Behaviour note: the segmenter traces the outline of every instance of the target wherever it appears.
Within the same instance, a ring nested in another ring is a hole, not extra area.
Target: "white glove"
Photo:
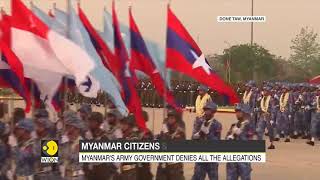
[[[201,131],[205,134],[209,134],[209,127],[205,127],[203,124],[201,127]]]
[[[10,170],[8,170],[6,174],[7,178],[10,180],[14,180],[13,172]]]
[[[62,145],[64,143],[69,142],[69,139],[67,135],[62,135],[61,140]]]
[[[199,131],[197,134],[196,132],[193,136],[194,139],[199,139],[200,138]]]
[[[91,132],[92,131],[87,131],[85,134],[85,138],[89,140],[93,138],[93,136]]]
[[[273,125],[274,123],[274,121],[270,121],[270,124]]]
[[[66,169],[64,165],[60,165],[59,168],[60,173],[62,178],[66,177],[65,176],[65,169]]]
[[[10,135],[8,140],[8,144],[12,147],[16,147],[17,145],[17,140],[15,136],[14,135]]]
[[[230,135],[228,136],[227,137],[228,140],[233,140],[234,138],[234,136],[232,135]]]
[[[288,118],[291,118],[293,116],[289,115],[288,114]]]
[[[163,124],[162,127],[161,131],[164,133],[168,133],[169,132],[168,128],[166,124]]]

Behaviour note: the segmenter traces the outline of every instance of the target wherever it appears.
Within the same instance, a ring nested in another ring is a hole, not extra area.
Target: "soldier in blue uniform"
[[[9,143],[12,149],[13,156],[14,162],[16,166],[15,172],[17,179],[21,180],[25,179],[26,180],[34,177],[35,171],[35,164],[38,160],[36,159],[36,155],[34,151],[34,142],[32,138],[31,137],[31,132],[34,131],[34,125],[31,119],[23,119],[18,121],[15,128],[15,136],[17,139],[17,141],[14,141],[14,140]]]
[[[277,108],[275,112],[277,113],[276,118],[277,136],[274,141],[278,141],[280,136],[279,137],[280,134],[284,136],[285,138],[285,142],[290,142],[289,134],[289,130],[290,120],[289,118],[291,114],[292,110],[293,98],[291,94],[289,92],[289,86],[285,84],[282,87],[282,92],[280,96],[278,102],[279,102]]]
[[[242,104],[238,104],[235,109],[238,122],[231,125],[226,138],[228,140],[236,140],[243,141],[252,140],[255,131],[250,124],[250,107],[247,105]],[[251,173],[252,169],[250,163],[238,162],[240,163],[227,163],[226,168],[227,176],[227,180],[238,180],[239,176],[242,180],[250,180],[251,178]]]
[[[255,87],[256,86],[255,82],[251,80],[245,85],[246,89],[241,100],[241,103],[249,105],[251,114],[250,112],[252,126],[256,126],[257,118],[258,118],[257,115],[258,115],[257,112],[254,112],[255,107],[256,109],[257,103],[257,99],[259,95],[258,92]]]
[[[70,113],[69,115],[64,117],[65,124],[66,126],[65,131],[66,129],[66,138],[65,140],[61,140],[62,143],[59,152],[60,157],[59,161],[60,165],[60,171],[65,180],[84,180],[85,178],[85,174],[83,168],[83,163],[79,163],[79,141],[83,139],[83,137],[81,137],[81,131],[84,127],[84,124],[80,117],[78,116],[74,113]]]
[[[270,147],[269,145],[268,149],[275,149],[275,147],[273,143],[274,138],[275,124],[275,123],[272,118],[273,114],[274,114],[272,106],[273,106],[274,101],[271,95],[271,87],[269,86],[265,86],[263,92],[263,96],[261,97],[260,104],[259,108],[256,109],[257,112],[259,112],[259,119],[257,125],[256,131],[258,140],[263,140],[264,132],[265,134],[265,130],[267,127],[270,143]]]
[[[10,151],[10,147],[7,143],[8,138],[10,131],[10,129],[8,125],[0,121],[0,163],[0,180],[7,180],[8,178],[8,173],[10,170]],[[0,115],[1,114],[5,115],[4,114],[1,109]],[[1,120],[3,117],[2,115],[2,118],[0,118]]]
[[[311,135],[311,139],[306,143],[312,146],[316,145],[315,144],[315,139],[317,136],[317,131],[320,124],[320,84],[317,88],[317,91],[314,97],[311,105],[312,105],[310,109],[312,110],[312,115],[310,131]]]
[[[185,140],[186,138],[185,132],[185,128],[181,126],[181,123],[179,123],[180,114],[176,112],[177,111],[170,109],[172,110],[168,110],[167,116],[168,116],[163,124],[160,134],[160,135],[157,136],[157,139],[164,140]],[[159,163],[158,168],[157,166],[156,180],[184,180],[185,178],[184,179],[183,163],[170,162],[167,163]]]
[[[42,149],[41,145],[41,141],[44,140],[54,140],[56,139],[55,134],[55,132],[53,132],[53,123],[46,117],[41,117],[36,119],[35,120],[35,124],[37,137],[34,141],[35,145],[34,146],[34,150],[36,157],[37,160],[35,169],[35,175],[34,179],[37,180],[42,180],[46,179],[51,180],[59,179],[59,172],[57,168],[53,164],[47,163],[42,163],[40,162],[41,154],[41,149]],[[46,112],[42,115],[46,116]]]
[[[201,118],[197,118],[194,123],[194,125],[192,139],[203,140],[213,141],[220,140],[221,138],[222,125],[221,124],[218,120],[216,120],[214,116],[217,110],[217,105],[211,101],[209,101],[203,108],[204,112],[204,116]],[[213,162],[211,163],[196,163],[194,169],[194,174],[192,178],[194,180],[204,180],[207,173],[210,180],[217,180],[218,178],[218,163]]]
[[[301,82],[301,85],[300,83],[298,89],[296,92],[294,96],[294,105],[295,109],[294,122],[294,133],[292,138],[296,140],[299,136],[303,136],[305,132],[304,121],[305,123],[305,109],[306,97],[304,91],[304,86]]]

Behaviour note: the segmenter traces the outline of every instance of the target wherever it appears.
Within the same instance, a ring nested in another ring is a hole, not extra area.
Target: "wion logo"
[[[58,163],[58,140],[42,140],[41,143],[41,163]]]

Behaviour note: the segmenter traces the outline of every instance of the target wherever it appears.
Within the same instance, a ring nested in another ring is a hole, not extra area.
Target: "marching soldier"
[[[59,179],[59,173],[58,171],[53,164],[47,163],[42,163],[40,162],[42,146],[41,148],[41,141],[44,140],[55,140],[54,133],[52,132],[53,128],[53,124],[49,119],[44,117],[40,117],[40,118],[35,119],[36,131],[37,138],[35,140],[34,151],[37,159],[35,176],[34,179],[37,180],[45,180],[43,179],[54,180]]]
[[[279,132],[276,134],[283,134],[285,138],[285,142],[290,142],[289,134],[290,118],[292,110],[293,98],[289,92],[289,88],[287,85],[283,85],[282,90],[282,94],[280,95],[279,102],[279,107],[276,112],[277,112],[276,119],[277,131]],[[280,137],[276,137],[275,140],[278,141]]]
[[[147,180],[152,180],[153,178],[153,176],[151,172],[151,164],[149,163],[138,163],[137,175],[137,179],[140,180],[140,179]],[[151,130],[147,129],[145,132],[141,132],[140,137],[141,140],[144,141],[149,141],[154,139],[153,132],[152,134]],[[149,117],[147,112],[145,111],[141,112],[143,113],[144,121],[145,119],[146,123],[149,121]]]
[[[315,144],[315,139],[317,135],[317,130],[319,126],[320,122],[320,87],[319,85],[315,96],[313,99],[311,111],[312,109],[313,113],[312,111],[311,127],[310,131],[311,133],[311,139],[306,143],[312,146],[316,145]]]
[[[15,128],[15,134],[16,140],[14,137],[10,137],[9,142],[10,145],[12,149],[13,156],[14,162],[16,165],[15,173],[17,180],[24,180],[33,179],[35,172],[35,165],[36,161],[37,161],[35,152],[33,150],[34,142],[32,138],[31,137],[31,132],[34,131],[34,125],[31,119],[23,119],[19,120]]]
[[[92,180],[110,180],[114,179],[115,176],[117,176],[117,167],[116,167],[111,163],[89,163],[91,164],[86,164],[85,168],[85,172],[87,179]],[[105,131],[104,130],[100,128],[103,121],[103,116],[101,113],[97,112],[92,112],[88,119],[89,121],[89,129],[91,133],[93,136],[93,140],[109,140]]]
[[[221,136],[222,126],[220,122],[216,120],[214,116],[217,110],[217,105],[211,101],[209,101],[203,108],[204,112],[204,116],[201,118],[197,119],[194,123],[194,127],[193,132],[192,139],[203,140],[213,141],[220,140]],[[192,178],[194,180],[204,180],[207,173],[208,175],[210,180],[217,180],[218,178],[218,163],[212,162],[214,163],[196,163],[194,169],[194,174]]]
[[[65,124],[66,128],[66,137],[64,137],[68,139],[62,140],[62,145],[60,149],[59,154],[61,157],[59,162],[60,164],[60,169],[62,176],[66,180],[84,180],[85,176],[83,168],[83,164],[79,162],[79,141],[83,139],[81,136],[81,131],[84,127],[83,121],[74,113],[70,113],[68,116],[64,117]]]
[[[176,111],[172,109],[168,111],[167,116],[168,116],[166,121],[163,125],[161,132],[157,139],[164,140],[182,140],[186,139],[185,130],[178,121],[179,115]],[[157,180],[184,180],[183,164],[181,163],[159,163],[157,170],[156,179]]]
[[[198,95],[195,103],[195,107],[196,113],[198,118],[202,117],[204,115],[204,111],[203,108],[206,104],[207,102],[211,101],[211,97],[208,93],[209,88],[203,85],[202,84],[199,88],[199,95]]]
[[[87,104],[83,104],[79,109],[78,112],[81,119],[84,123],[84,128],[82,129],[81,136],[85,138],[86,139],[91,139],[92,137],[92,135],[89,130],[89,124],[88,119],[90,115],[92,112],[92,110],[91,105]]]
[[[125,118],[120,121],[120,125],[123,133],[123,139],[126,140],[132,141],[136,140],[139,140],[139,136],[140,132],[136,129],[135,122],[135,118],[133,115],[129,115],[129,116]],[[137,164],[135,163],[122,163],[120,167],[121,174],[120,175],[121,180],[136,180],[137,178]]]
[[[255,89],[255,83],[254,81],[250,81],[245,85],[246,89],[243,95],[241,102],[242,104],[246,104],[249,105],[251,113],[250,112],[251,118],[252,126],[256,126],[256,122],[257,114],[254,110],[256,108],[257,104],[258,93],[257,92]]]
[[[263,95],[260,101],[260,107],[255,110],[260,113],[259,116],[258,122],[257,123],[257,127],[256,131],[258,140],[262,140],[265,132],[265,130],[267,127],[269,139],[271,144],[270,145],[268,148],[269,149],[275,149],[275,147],[273,143],[274,137],[275,122],[272,119],[272,115],[274,112],[272,111],[273,101],[272,97],[271,96],[271,88],[270,86],[266,86],[263,91]]]
[[[253,140],[254,130],[250,124],[250,106],[242,104],[238,104],[236,108],[235,109],[238,122],[234,124],[232,124],[227,134],[227,140],[237,140],[242,141]],[[227,176],[227,180],[238,180],[238,176],[239,177],[243,180],[250,180],[251,178],[251,173],[252,169],[250,163],[246,163],[240,162],[238,163],[227,163],[226,168]]]
[[[11,155],[10,151],[10,147],[7,143],[9,134],[10,133],[10,129],[8,125],[0,121],[0,163],[0,180],[6,180],[12,177],[12,173],[10,170],[10,155]],[[0,110],[3,115],[4,115],[3,110]],[[1,120],[3,117],[2,115],[2,117]]]
[[[107,113],[106,118],[106,122],[104,122],[103,128],[106,132],[107,138],[110,140],[114,140],[123,138],[123,134],[121,129],[120,127],[119,120],[122,119],[122,115],[120,113],[117,109],[112,109]]]
[[[303,136],[305,132],[304,124],[305,120],[305,107],[306,99],[304,91],[304,85],[300,83],[299,88],[294,97],[294,103],[296,110],[295,108],[294,125],[295,125],[294,130],[294,134],[292,138],[296,140],[299,136]]]

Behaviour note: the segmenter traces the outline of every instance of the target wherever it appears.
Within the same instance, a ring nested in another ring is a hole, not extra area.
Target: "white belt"
[[[47,166],[47,167],[40,168],[40,170],[36,173],[44,173],[52,171],[52,167],[51,166]]]
[[[123,165],[121,168],[122,171],[126,171],[136,168],[136,165],[134,164],[132,165]]]

